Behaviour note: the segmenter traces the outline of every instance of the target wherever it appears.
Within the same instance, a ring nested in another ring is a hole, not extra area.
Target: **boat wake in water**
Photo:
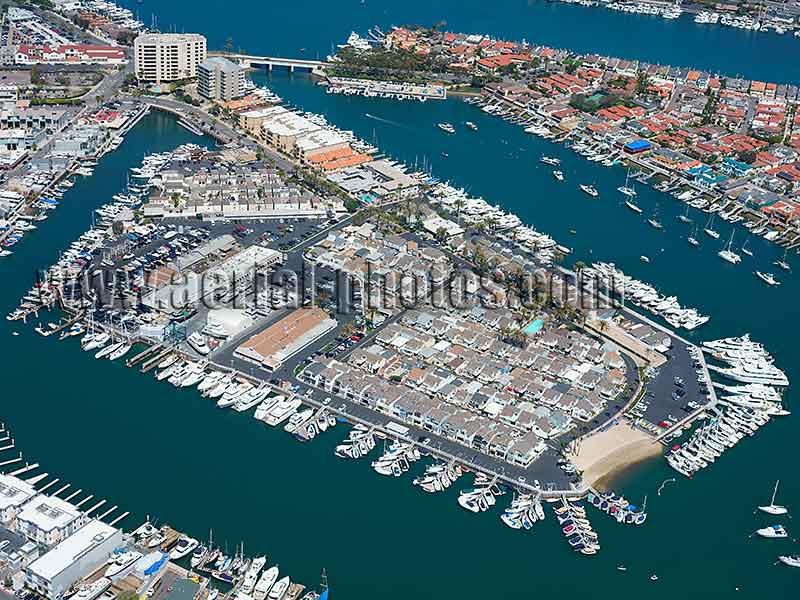
[[[399,127],[407,127],[401,123],[394,121],[375,116],[366,112],[365,114],[366,117],[383,123]]]

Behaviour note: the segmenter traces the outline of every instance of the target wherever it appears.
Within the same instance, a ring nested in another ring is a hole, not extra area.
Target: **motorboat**
[[[68,596],[69,600],[93,600],[106,591],[110,586],[112,582],[108,577],[102,577],[88,585],[83,586],[76,591],[73,595]]]
[[[437,126],[439,129],[449,134],[451,134],[455,133],[455,129],[452,124],[448,123],[438,123]]]
[[[549,165],[556,166],[560,165],[560,159],[553,157],[542,155],[540,159],[541,162]]]
[[[788,533],[782,525],[773,525],[768,527],[757,530],[755,533],[760,536],[766,538],[784,538],[788,537]]]
[[[776,516],[785,515],[788,513],[788,509],[783,506],[775,504],[775,500],[779,484],[779,481],[776,482],[770,504],[765,506],[759,506],[758,510],[765,513]]]
[[[270,591],[277,580],[279,575],[279,570],[278,566],[273,566],[262,573],[254,589],[253,596],[254,600],[263,600]]]
[[[800,555],[794,555],[790,556],[779,556],[778,559],[780,562],[788,566],[795,567],[800,567]]]
[[[281,600],[286,593],[290,584],[290,578],[287,576],[285,576],[274,584],[274,585],[267,596],[268,600]]]
[[[276,403],[263,420],[269,425],[274,426],[278,425],[290,417],[301,405],[301,399],[289,398]]]
[[[169,558],[172,560],[178,560],[186,556],[192,552],[199,546],[199,542],[193,538],[184,536],[179,539],[176,545],[169,554]]]
[[[474,131],[476,131],[478,130],[478,126],[474,123],[470,121],[466,121],[465,124],[468,128]]]
[[[554,170],[552,173],[556,180],[560,181],[564,181],[564,176],[562,171],[558,170]]]
[[[587,185],[581,184],[579,188],[587,194],[593,197],[598,197],[599,193],[596,188],[592,185]]]
[[[211,352],[211,348],[208,346],[206,337],[199,332],[196,331],[187,337],[187,342],[196,352],[202,356],[206,356]]]

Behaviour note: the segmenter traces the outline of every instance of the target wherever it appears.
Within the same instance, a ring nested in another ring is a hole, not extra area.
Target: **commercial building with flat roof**
[[[60,599],[75,584],[104,564],[115,549],[122,545],[122,532],[98,520],[91,520],[49,551],[30,564],[27,569],[26,584],[32,589],[51,600]]]
[[[239,346],[234,353],[238,357],[257,364],[270,371],[278,370],[285,361],[327,333],[336,328],[338,322],[329,316],[327,312],[318,307],[297,309],[282,319],[261,332],[255,335]]]
[[[17,515],[16,530],[29,539],[43,545],[51,546],[60,542],[85,524],[88,519],[77,507],[59,498],[52,496],[39,495],[27,503]]]
[[[165,34],[150,33],[139,35],[134,42],[135,73],[139,80],[157,83],[174,81],[197,77],[197,66],[206,60],[206,38],[199,34]]]
[[[25,504],[38,495],[38,493],[32,485],[16,477],[4,474],[0,474],[0,522],[9,526],[14,527],[16,516],[22,509]]]
[[[227,59],[220,57],[211,57],[199,64],[197,69],[198,83],[198,93],[205,98],[221,102],[227,102],[243,96],[245,89],[245,71],[243,67]]]

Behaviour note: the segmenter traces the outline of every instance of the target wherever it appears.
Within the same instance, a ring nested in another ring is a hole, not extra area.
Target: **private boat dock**
[[[402,83],[386,81],[336,77],[328,77],[320,83],[327,86],[329,93],[339,93],[347,95],[360,95],[366,97],[392,98],[402,100],[406,99],[424,101],[429,100],[444,100],[447,96],[446,86],[439,84],[422,84]]]

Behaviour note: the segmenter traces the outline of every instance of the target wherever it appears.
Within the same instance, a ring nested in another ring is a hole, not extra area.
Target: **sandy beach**
[[[608,481],[625,469],[644,460],[662,455],[663,447],[642,431],[635,429],[626,422],[620,421],[609,429],[594,434],[581,441],[578,455],[573,457],[573,461],[579,471],[583,473],[583,478],[586,483],[593,487]]]

